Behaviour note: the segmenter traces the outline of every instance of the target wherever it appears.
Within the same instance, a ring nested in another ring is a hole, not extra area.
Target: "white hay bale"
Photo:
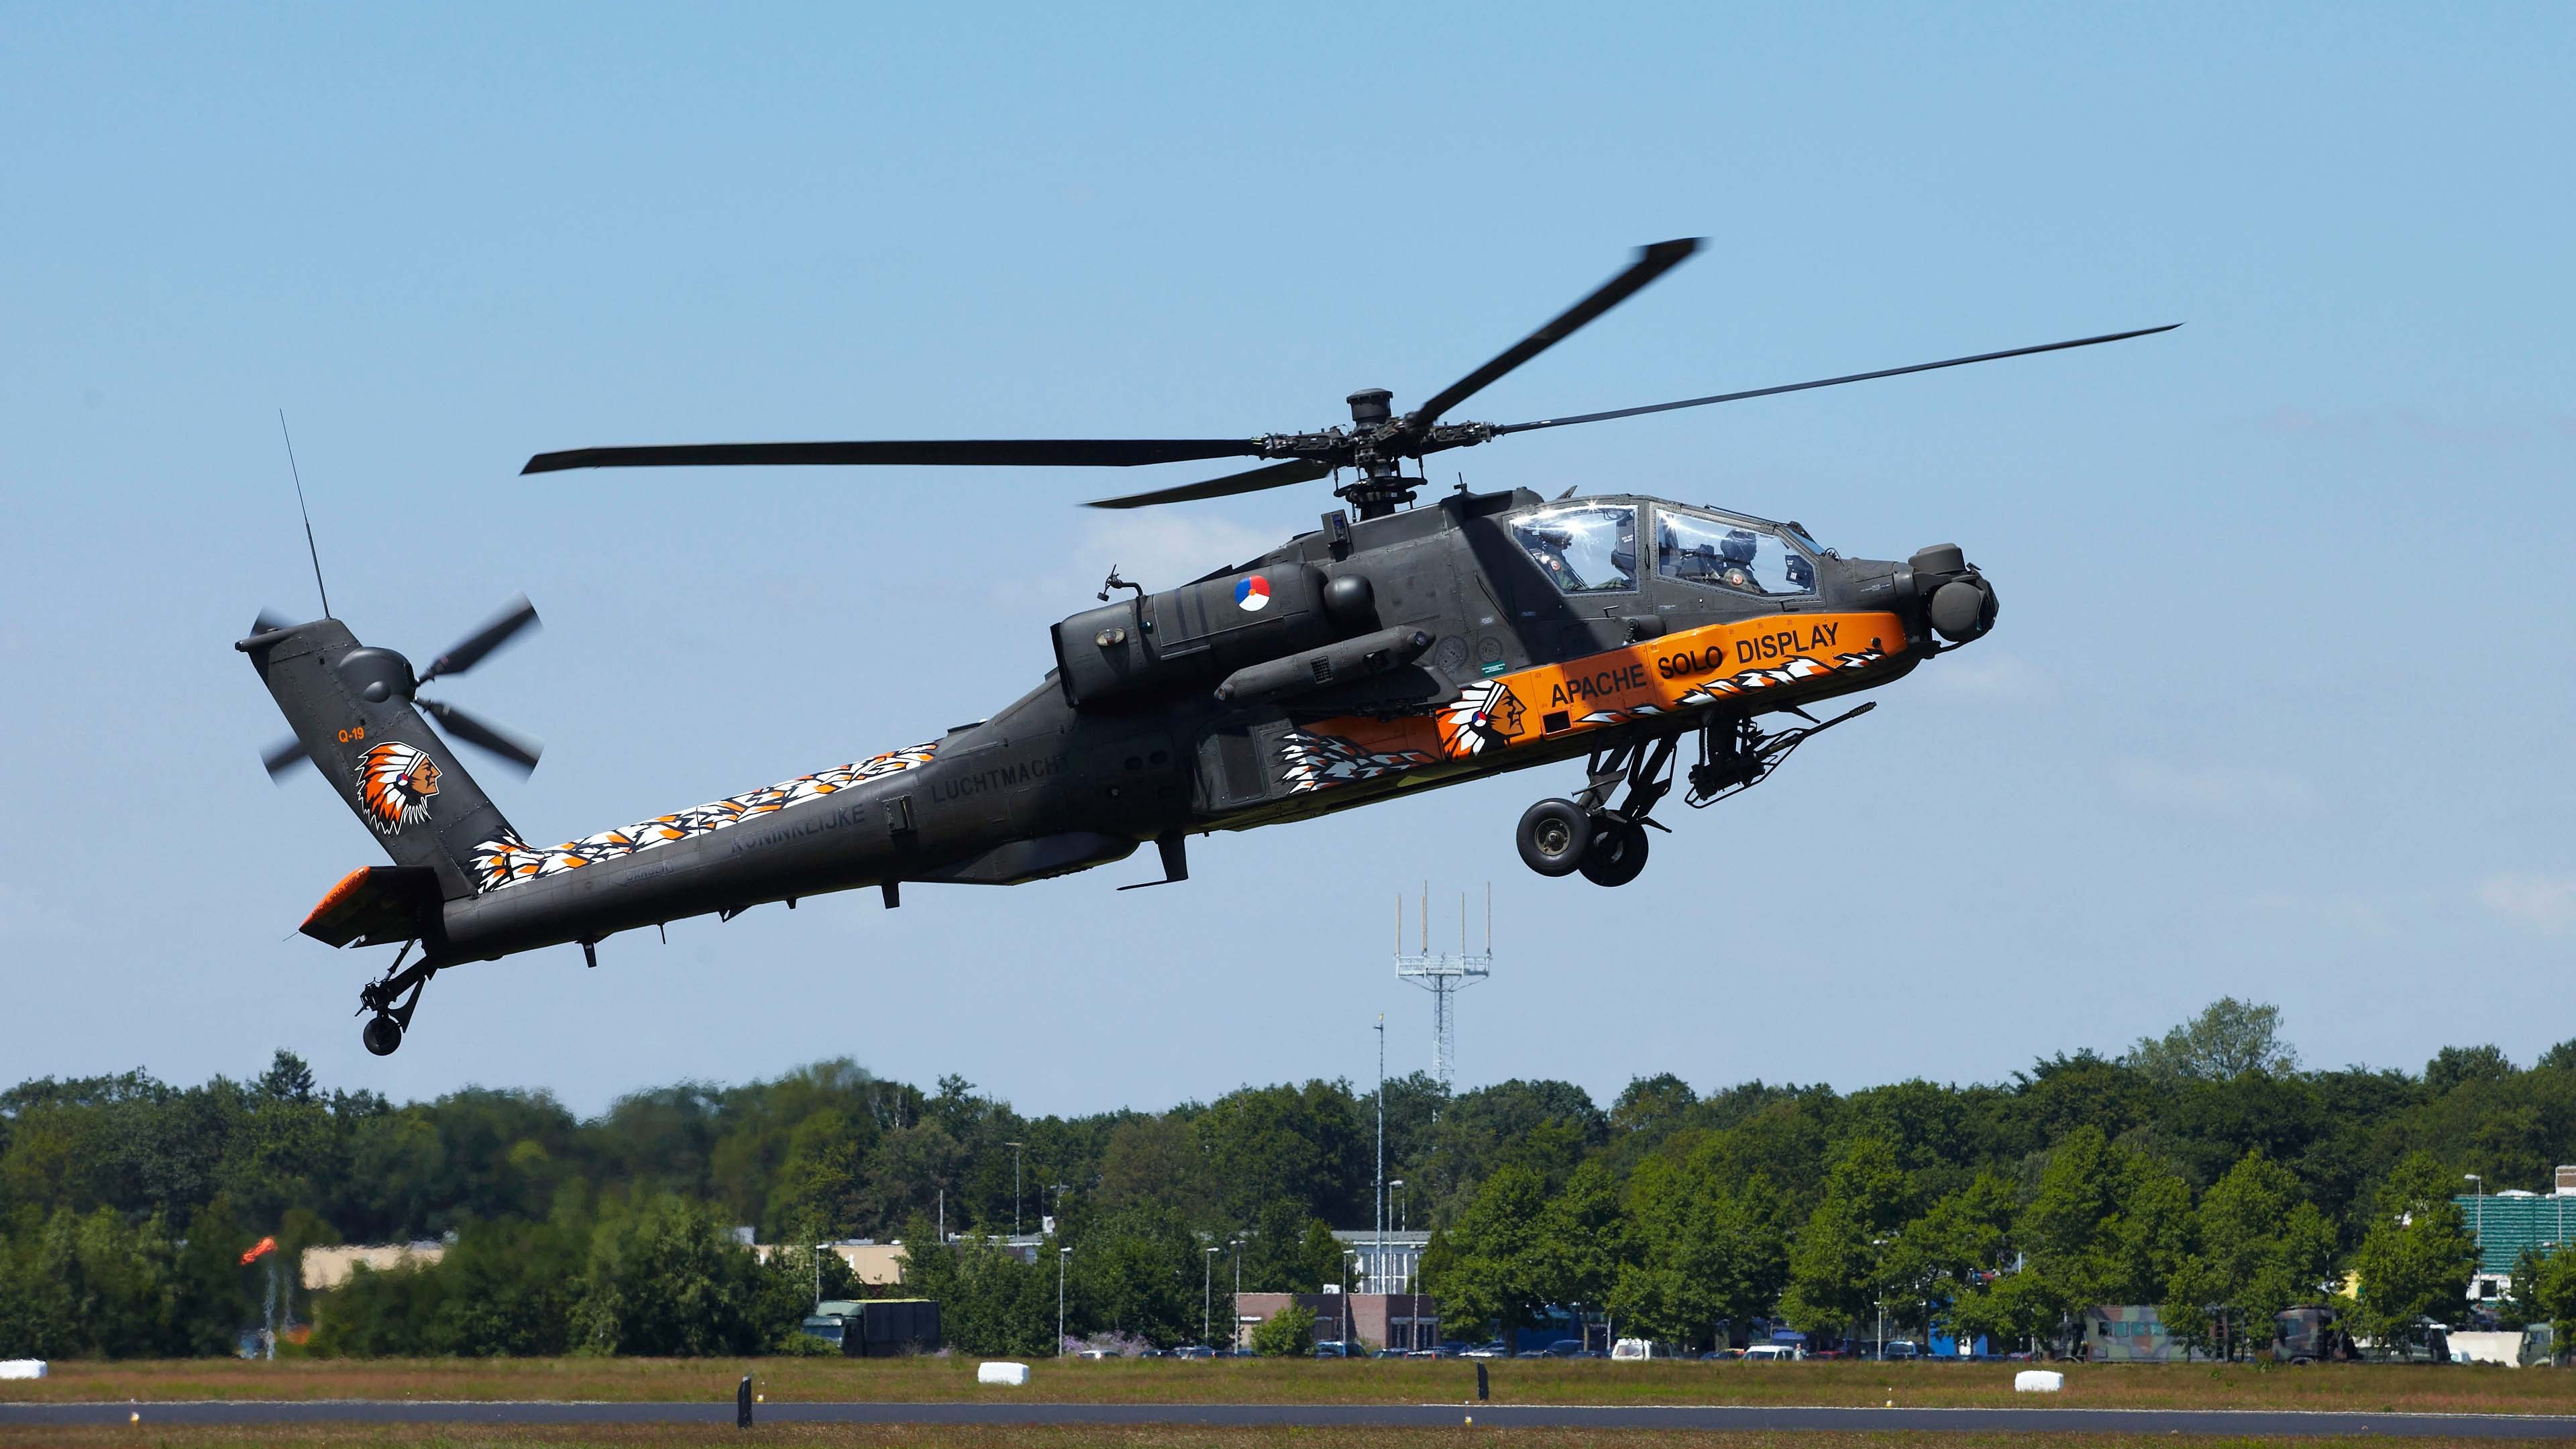
[[[2017,1392],[2032,1392],[2053,1393],[2062,1391],[2064,1379],[2062,1372],[2043,1370],[2026,1370],[2016,1373],[2014,1387]]]
[[[33,1359],[0,1360],[0,1380],[16,1380],[41,1379],[48,1376],[49,1369],[46,1361]]]
[[[980,1363],[978,1371],[978,1384],[1017,1387],[1026,1386],[1030,1378],[1030,1368],[1026,1363],[997,1361]]]

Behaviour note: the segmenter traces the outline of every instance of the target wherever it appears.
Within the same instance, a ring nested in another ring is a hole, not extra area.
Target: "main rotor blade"
[[[1258,468],[1197,483],[1148,492],[1090,501],[1086,507],[1109,509],[1129,509],[1241,494],[1325,478],[1334,470],[1329,464],[1299,459]]]
[[[589,448],[537,454],[523,468],[522,475],[589,467],[781,465],[1036,466],[1125,467],[1236,456],[1260,456],[1260,439],[1231,439],[1080,439],[747,443]]]
[[[439,677],[464,674],[484,658],[523,630],[539,622],[537,614],[524,594],[516,597],[480,629],[438,657],[417,682],[424,683]]]
[[[2112,342],[2170,331],[2183,324],[2167,325],[1837,377],[1637,407],[1497,426],[1492,431],[1496,435],[1608,420],[1812,389]]]
[[[1459,403],[1593,321],[1693,254],[1701,246],[1701,238],[1680,238],[1640,248],[1631,266],[1491,361],[1431,397],[1403,419],[1408,432],[1427,428]]]
[[[269,633],[289,627],[291,622],[278,615],[274,611],[264,608],[256,614],[252,635]]]
[[[534,770],[542,751],[541,742],[518,735],[448,704],[415,696],[414,703],[427,712],[445,732],[459,740],[487,751],[517,767],[523,774]]]
[[[279,779],[297,764],[310,762],[310,757],[300,739],[290,736],[272,745],[263,753],[262,762],[272,780]]]

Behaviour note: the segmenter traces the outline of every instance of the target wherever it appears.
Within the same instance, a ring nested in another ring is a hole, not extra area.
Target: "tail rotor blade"
[[[441,729],[458,740],[476,746],[515,766],[523,775],[533,771],[541,755],[543,743],[514,733],[451,705],[415,696],[414,703],[429,714]]]
[[[309,755],[300,739],[289,736],[272,745],[263,753],[262,762],[272,780],[279,780],[296,765],[310,762]]]
[[[438,657],[418,679],[423,683],[442,676],[463,674],[525,629],[539,622],[536,611],[525,595],[519,595],[480,629]]]

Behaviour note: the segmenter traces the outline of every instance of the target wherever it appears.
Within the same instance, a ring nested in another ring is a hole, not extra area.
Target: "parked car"
[[[1797,1360],[1801,1355],[1797,1345],[1767,1343],[1750,1347],[1743,1351],[1742,1360],[1748,1363],[1760,1362],[1766,1363],[1791,1362]]]
[[[1356,1356],[1352,1346],[1340,1341],[1319,1341],[1313,1347],[1312,1356],[1319,1359],[1328,1358],[1348,1358]]]
[[[1730,1347],[1714,1348],[1699,1355],[1701,1361],[1731,1361],[1740,1358],[1743,1351]]]
[[[1925,1357],[1920,1345],[1908,1340],[1892,1340],[1883,1345],[1881,1356],[1886,1361],[1900,1361],[1919,1360]]]
[[[1092,1360],[1102,1360],[1123,1357],[1122,1351],[1115,1348],[1085,1348],[1077,1352],[1077,1358]]]
[[[1467,1358],[1490,1359],[1509,1357],[1510,1355],[1503,1341],[1496,1340],[1461,1349],[1459,1356]]]
[[[1211,1359],[1217,1356],[1217,1351],[1204,1345],[1185,1345],[1171,1351],[1169,1356],[1181,1359]]]

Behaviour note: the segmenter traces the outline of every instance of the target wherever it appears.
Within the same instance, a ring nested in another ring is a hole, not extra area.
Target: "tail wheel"
[[[1604,887],[1616,887],[1633,881],[1643,871],[1648,855],[1647,831],[1641,824],[1604,820],[1596,827],[1590,846],[1579,863],[1579,869],[1587,880]]]
[[[362,1039],[367,1051],[378,1056],[389,1056],[398,1049],[403,1039],[403,1027],[392,1016],[380,1014],[371,1018],[362,1030]]]
[[[1535,803],[1521,818],[1516,829],[1516,842],[1521,858],[1528,867],[1542,876],[1559,877],[1575,872],[1581,866],[1593,834],[1592,819],[1569,799],[1553,798]]]

